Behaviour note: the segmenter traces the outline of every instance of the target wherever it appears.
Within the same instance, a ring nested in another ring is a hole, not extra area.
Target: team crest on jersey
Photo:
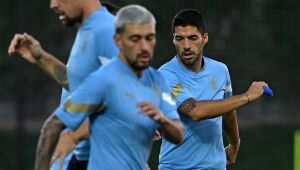
[[[132,94],[128,92],[125,92],[124,95],[130,98],[134,98],[136,97]]]
[[[212,76],[210,76],[209,79],[210,88],[213,90],[217,90],[218,87],[216,77]]]
[[[176,85],[176,86],[172,88],[172,94],[173,98],[176,98],[179,94],[182,88],[181,84],[179,83],[177,84]]]

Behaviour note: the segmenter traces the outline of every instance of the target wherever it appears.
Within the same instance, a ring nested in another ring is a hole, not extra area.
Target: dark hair
[[[175,27],[180,26],[184,26],[182,27],[189,26],[195,26],[202,35],[206,33],[207,32],[206,27],[206,22],[204,17],[200,12],[200,11],[193,9],[184,9],[180,11],[174,16],[172,23],[172,30],[173,34],[175,31]]]
[[[111,14],[116,15],[116,14],[120,8],[120,7],[114,4],[107,2],[102,2],[102,5],[107,8],[107,9]]]

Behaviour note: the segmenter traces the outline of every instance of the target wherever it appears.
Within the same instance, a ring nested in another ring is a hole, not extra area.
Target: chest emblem
[[[124,95],[130,98],[134,98],[136,97],[132,94],[128,92],[125,92]]]
[[[211,89],[213,90],[217,90],[218,87],[216,77],[209,77],[209,84]]]

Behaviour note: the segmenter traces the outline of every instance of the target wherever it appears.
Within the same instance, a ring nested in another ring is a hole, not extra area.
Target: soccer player
[[[225,64],[204,56],[202,56],[204,46],[208,41],[208,35],[204,18],[199,11],[192,9],[184,9],[175,15],[172,23],[173,41],[177,51],[177,55],[170,61],[160,67],[159,71],[167,81],[168,86],[172,88],[172,95],[175,99],[181,119],[184,125],[184,140],[179,144],[173,144],[168,141],[163,139],[159,160],[159,170],[181,170],[185,169],[202,170],[210,169],[211,170],[225,170],[227,165],[232,165],[235,161],[240,144],[239,134],[236,113],[235,109],[259,98],[263,93],[263,87],[268,85],[264,82],[253,82],[249,89],[245,93],[240,95],[232,96],[231,82],[229,72]],[[228,139],[229,145],[224,149],[222,134],[222,123]]]
[[[66,102],[57,109],[51,121],[56,122],[57,126],[53,126],[50,133],[59,133],[63,125],[75,130],[89,115],[90,125],[90,136],[91,148],[88,169],[95,170],[120,169],[124,170],[141,169],[145,169],[156,129],[160,128],[166,140],[168,140],[172,143],[179,143],[182,138],[183,129],[176,108],[176,103],[169,94],[169,89],[165,84],[164,80],[157,71],[149,66],[152,59],[156,42],[155,19],[151,13],[142,6],[134,5],[130,5],[121,9],[117,14],[115,24],[115,29],[116,33],[114,37],[115,43],[119,49],[119,57],[109,63],[87,77],[80,87],[69,96]]]
[[[9,54],[17,53],[30,62],[36,64],[53,77],[64,88],[62,92],[61,103],[77,88],[90,73],[94,71],[102,65],[106,63],[113,57],[117,56],[118,51],[113,41],[114,29],[114,16],[97,0],[51,0],[50,6],[59,16],[59,18],[64,25],[69,26],[80,24],[70,55],[67,66],[66,66],[52,55],[43,50],[38,41],[28,34],[16,34],[12,41],[8,50]],[[35,169],[40,170],[45,169],[49,169],[50,158],[48,154],[53,153],[53,149],[59,135],[53,137],[49,131],[54,125],[50,117],[45,123],[42,129],[37,150]],[[79,143],[73,153],[68,155],[63,164],[63,169],[86,169],[89,152],[89,142],[86,140]],[[74,147],[75,140],[83,135],[81,128],[85,133],[85,128],[88,128],[88,121],[76,132],[65,131],[61,134],[61,138],[58,143],[68,143],[58,147],[52,160],[54,163],[50,169],[58,169],[58,161],[55,161],[59,156],[62,160],[66,154],[61,149],[67,149],[62,146]],[[114,6],[110,4],[106,4],[110,10],[115,10]],[[69,164],[70,159],[71,163]]]

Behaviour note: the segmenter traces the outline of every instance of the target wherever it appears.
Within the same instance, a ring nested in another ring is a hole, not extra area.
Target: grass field
[[[299,126],[298,127],[292,126],[266,126],[264,127],[259,127],[248,129],[240,129],[241,141],[241,146],[236,165],[230,168],[232,170],[293,170],[293,141],[294,133]],[[18,170],[18,163],[16,160],[17,156],[17,141],[15,133],[2,132],[0,134],[0,151],[1,155],[0,170]],[[33,170],[34,157],[38,134],[33,135],[26,135],[26,138],[20,143],[23,143],[22,150],[25,161],[22,170]],[[158,160],[159,146],[159,141],[153,147],[149,162],[151,169],[156,169]]]

